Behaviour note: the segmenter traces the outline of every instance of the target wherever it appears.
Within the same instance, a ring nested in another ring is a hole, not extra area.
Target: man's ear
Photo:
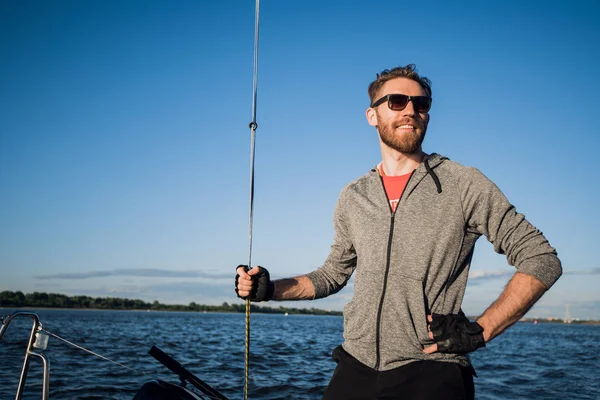
[[[378,121],[377,114],[374,108],[368,108],[366,111],[366,117],[369,124],[370,125],[375,127],[378,125]]]

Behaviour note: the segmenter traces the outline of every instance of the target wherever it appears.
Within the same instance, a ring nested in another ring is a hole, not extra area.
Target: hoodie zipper
[[[386,262],[386,266],[381,297],[378,309],[376,327],[376,363],[374,369],[378,371],[381,358],[380,340],[381,332],[381,323],[382,311],[386,292],[390,266],[393,234],[395,219],[395,215],[400,205],[400,201],[404,198],[404,195],[413,175],[416,170],[413,169],[395,209],[392,211],[383,182],[383,179],[380,174],[381,183],[384,190],[384,194],[387,202],[390,207],[391,216],[390,221],[390,228],[389,232]]]

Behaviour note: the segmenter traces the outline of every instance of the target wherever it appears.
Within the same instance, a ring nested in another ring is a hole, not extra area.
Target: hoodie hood
[[[437,190],[438,194],[442,193],[442,186],[440,180],[434,170],[446,160],[449,158],[436,153],[432,153],[426,157],[424,161],[415,169],[411,178],[405,190],[406,192],[406,196],[410,196],[411,193],[418,184],[422,180],[428,175],[433,179]],[[372,173],[379,174],[376,165],[371,171]]]

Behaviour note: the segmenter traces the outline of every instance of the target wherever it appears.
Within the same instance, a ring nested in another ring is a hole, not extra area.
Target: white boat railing
[[[16,395],[16,400],[21,400],[25,386],[30,361],[32,356],[38,357],[42,360],[43,368],[42,400],[48,400],[49,396],[49,361],[43,351],[46,349],[48,341],[48,335],[42,332],[42,324],[35,313],[27,312],[16,312],[2,318],[2,325],[0,329],[0,341],[2,340],[10,324],[15,318],[22,317],[28,317],[33,320],[33,324],[24,360]],[[41,352],[36,352],[32,349],[39,349]]]

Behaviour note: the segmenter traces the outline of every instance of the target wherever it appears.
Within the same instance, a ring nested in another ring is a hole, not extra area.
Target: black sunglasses
[[[429,111],[431,107],[432,98],[428,96],[410,96],[402,94],[388,94],[373,103],[370,107],[376,107],[385,102],[386,100],[388,103],[388,107],[392,110],[397,111],[401,111],[407,106],[409,101],[412,101],[415,111],[419,113],[425,113]]]

